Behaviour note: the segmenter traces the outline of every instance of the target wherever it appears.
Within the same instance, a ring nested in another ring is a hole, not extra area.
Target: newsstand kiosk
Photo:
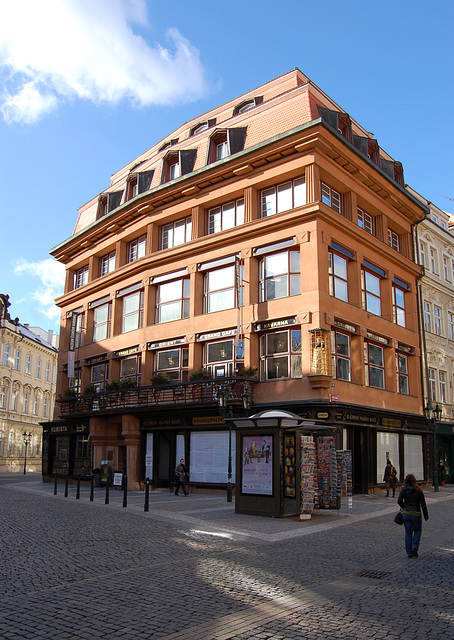
[[[330,508],[339,509],[342,489],[338,471],[339,453],[345,454],[350,452],[339,452],[336,447],[340,434],[336,428],[316,424],[303,419],[297,415],[283,410],[266,410],[247,418],[232,419],[236,430],[236,472],[235,513],[273,517],[298,516],[302,519],[310,519],[313,510],[319,508]]]

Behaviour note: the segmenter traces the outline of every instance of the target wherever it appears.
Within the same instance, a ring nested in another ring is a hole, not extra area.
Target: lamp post
[[[442,410],[437,402],[434,408],[429,400],[424,410],[425,416],[432,426],[433,438],[433,484],[435,493],[439,491],[438,464],[438,456],[437,429],[437,422],[441,420]]]
[[[221,385],[217,394],[217,398],[219,413],[228,424],[229,428],[229,441],[228,462],[228,466],[227,470],[228,474],[227,489],[227,502],[232,502],[232,432],[233,410],[232,406],[229,404],[230,394],[229,389]],[[246,388],[244,393],[242,394],[243,412],[249,412],[252,401],[252,395]]]
[[[24,476],[26,474],[26,470],[27,452],[27,448],[31,441],[32,436],[32,432],[27,433],[25,431],[22,435],[23,440],[25,447],[24,467],[23,472]]]

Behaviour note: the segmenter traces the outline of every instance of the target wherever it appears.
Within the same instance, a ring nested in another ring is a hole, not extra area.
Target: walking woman
[[[408,558],[417,558],[422,530],[422,521],[421,510],[426,522],[429,518],[424,493],[417,483],[415,476],[412,474],[408,474],[405,479],[397,501],[402,510],[402,517],[405,530],[405,546]]]

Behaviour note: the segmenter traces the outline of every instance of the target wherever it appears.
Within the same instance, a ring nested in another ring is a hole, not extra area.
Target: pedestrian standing
[[[180,459],[180,462],[175,469],[175,480],[176,484],[175,495],[178,496],[179,494],[179,489],[181,485],[181,487],[185,496],[189,495],[185,486],[186,477],[189,475],[187,471],[186,467],[184,463],[184,459]]]
[[[422,531],[422,514],[426,522],[429,519],[428,512],[423,491],[417,483],[415,476],[412,474],[408,474],[405,479],[397,501],[402,510],[402,518],[405,529],[405,546],[408,558],[417,558]]]
[[[392,497],[395,497],[395,492],[397,481],[397,471],[388,458],[384,472],[383,480],[384,480],[386,487],[386,497],[389,497],[389,491],[392,487]]]

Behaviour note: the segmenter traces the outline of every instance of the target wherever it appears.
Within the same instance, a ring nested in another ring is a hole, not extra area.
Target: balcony
[[[80,395],[73,398],[57,398],[61,417],[98,415],[102,414],[123,413],[130,410],[145,412],[177,405],[183,408],[191,406],[210,406],[217,409],[217,395],[221,387],[228,392],[231,406],[243,407],[243,396],[247,393],[252,397],[253,388],[255,384],[254,380],[237,377],[203,380],[196,380],[188,382],[167,383],[162,385],[153,385]]]

